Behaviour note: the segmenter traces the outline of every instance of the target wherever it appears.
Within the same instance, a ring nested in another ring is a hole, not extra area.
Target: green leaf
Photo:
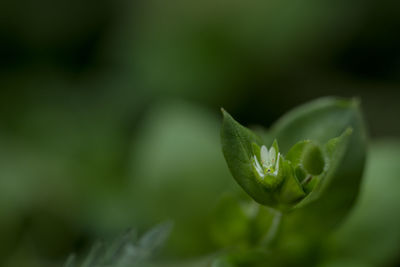
[[[399,195],[400,181],[399,177],[400,169],[399,159],[400,157],[400,140],[381,140],[372,144],[369,155],[365,178],[363,182],[361,194],[356,206],[346,221],[338,230],[334,232],[328,246],[329,250],[324,254],[331,259],[344,258],[356,260],[370,266],[391,266],[398,261],[400,246],[400,215],[399,211],[400,203],[400,193]]]
[[[264,186],[262,186],[254,171],[252,157],[253,155],[254,143],[259,147],[262,143],[260,138],[253,133],[247,128],[241,125],[232,118],[226,111],[222,109],[223,117],[221,132],[221,140],[223,153],[232,175],[237,182],[253,199],[262,204],[272,206],[276,204],[276,200],[270,191]]]
[[[309,195],[296,205],[296,209],[285,218],[282,232],[289,239],[293,238],[320,239],[323,234],[339,225],[351,210],[357,198],[364,169],[366,154],[366,134],[363,119],[361,114],[359,102],[353,99],[329,98],[322,98],[297,108],[282,117],[272,128],[268,136],[273,136],[279,140],[281,151],[287,151],[300,140],[311,140],[317,144],[324,144],[319,146],[324,156],[325,167],[323,173],[315,177],[321,179]],[[289,153],[300,153],[307,142],[306,141]],[[306,167],[302,170],[295,169],[296,173],[307,172]],[[286,238],[282,238],[282,242],[289,242]]]
[[[307,172],[312,175],[319,175],[323,172],[325,165],[324,155],[323,154],[320,148],[316,145],[309,145],[305,150],[303,154],[302,164]]]
[[[292,164],[298,181],[302,183],[307,177],[309,175],[317,175],[321,174],[325,166],[325,161],[322,154],[321,150],[317,144],[310,140],[305,140],[297,143],[290,149],[286,157]]]
[[[289,209],[295,204],[299,201],[306,196],[306,194],[303,189],[301,185],[295,175],[293,168],[290,167],[288,162],[282,160],[283,167],[285,179],[279,193],[279,200],[281,204],[281,208],[284,210]]]
[[[326,97],[315,100],[297,107],[287,113],[278,120],[271,128],[268,136],[278,139],[280,143],[280,150],[286,155],[290,148],[296,144],[299,140],[310,140],[325,144],[331,139],[341,135],[348,127],[352,127],[356,131],[356,135],[360,134],[360,137],[365,139],[365,131],[360,110],[360,105],[358,99],[350,99],[330,97]]]
[[[317,155],[316,163],[326,162],[326,166],[322,166],[323,170],[320,175],[315,176],[311,176],[317,183],[316,187],[312,191],[305,199],[301,201],[297,207],[300,207],[305,205],[320,198],[324,191],[329,185],[335,174],[342,160],[348,144],[349,139],[353,131],[349,128],[340,136],[332,139],[326,144],[324,148],[325,153],[324,159],[321,160],[318,158],[323,157],[321,151],[319,151],[320,155]],[[306,171],[311,175],[315,175],[309,171],[310,168],[305,167]],[[310,161],[310,155],[306,153],[306,160]],[[314,152],[310,152],[313,154]]]

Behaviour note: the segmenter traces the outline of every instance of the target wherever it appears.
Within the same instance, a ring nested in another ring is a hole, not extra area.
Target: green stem
[[[281,224],[282,218],[282,212],[281,212],[277,210],[271,210],[275,213],[273,218],[269,229],[267,233],[263,239],[261,243],[264,246],[270,246],[270,245],[276,238],[279,231],[279,228]]]

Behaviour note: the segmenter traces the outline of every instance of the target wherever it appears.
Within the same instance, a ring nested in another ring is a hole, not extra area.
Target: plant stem
[[[277,210],[270,210],[275,213],[273,218],[269,229],[267,233],[261,243],[264,246],[269,246],[276,238],[282,218],[282,212],[281,212]]]

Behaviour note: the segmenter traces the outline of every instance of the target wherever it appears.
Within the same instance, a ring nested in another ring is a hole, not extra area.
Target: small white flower
[[[275,176],[278,174],[279,166],[280,153],[277,154],[275,149],[272,145],[269,151],[267,147],[263,145],[260,150],[261,166],[258,160],[256,155],[253,156],[254,160],[254,166],[256,170],[260,177],[264,177],[266,173],[267,174],[271,174]]]

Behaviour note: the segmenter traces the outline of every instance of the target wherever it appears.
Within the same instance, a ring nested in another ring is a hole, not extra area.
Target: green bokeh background
[[[184,259],[203,256],[218,249],[224,237],[213,232],[208,225],[219,199],[224,193],[240,191],[228,171],[221,152],[219,136],[220,118],[219,108],[224,107],[239,121],[247,125],[261,124],[267,127],[289,109],[319,96],[334,95],[360,98],[370,134],[371,147],[366,174],[359,203],[338,233],[329,238],[327,252],[320,266],[395,266],[400,263],[400,164],[400,125],[397,118],[400,113],[400,67],[399,2],[386,0],[319,1],[315,0],[221,1],[150,0],[146,1],[2,0],[0,7],[0,267],[59,266],[72,251],[84,255],[96,239],[110,240],[131,226],[141,232],[160,222],[172,218],[175,226],[162,257]]]

